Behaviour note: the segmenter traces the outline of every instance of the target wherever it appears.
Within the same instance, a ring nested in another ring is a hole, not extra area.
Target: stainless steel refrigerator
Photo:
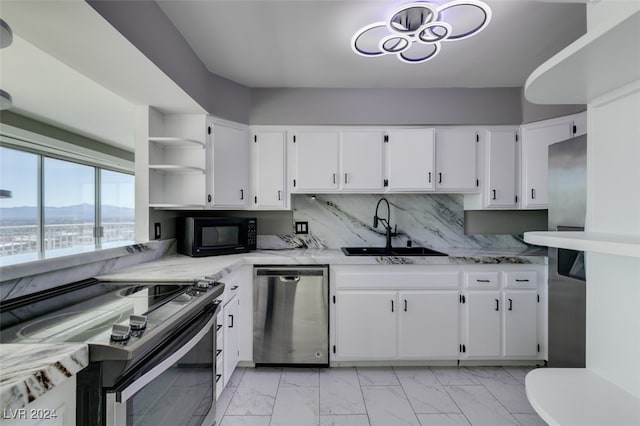
[[[585,312],[586,290],[584,252],[564,249],[549,248],[549,301],[548,305],[549,333],[549,367],[585,367],[585,331],[586,316]],[[586,204],[586,179],[587,135],[549,145],[549,196],[548,227],[549,231],[584,231]]]

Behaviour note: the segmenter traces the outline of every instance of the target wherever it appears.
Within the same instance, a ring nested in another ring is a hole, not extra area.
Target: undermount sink
[[[423,247],[394,247],[389,251],[383,247],[342,247],[341,250],[347,256],[447,256],[447,254]]]

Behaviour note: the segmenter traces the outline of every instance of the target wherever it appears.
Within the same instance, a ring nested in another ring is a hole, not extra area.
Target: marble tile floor
[[[417,426],[474,425],[497,426],[503,425],[542,426],[547,425],[535,412],[528,402],[525,394],[524,379],[529,367],[397,367],[308,369],[282,368],[237,368],[217,402],[217,426],[392,426],[413,425]]]

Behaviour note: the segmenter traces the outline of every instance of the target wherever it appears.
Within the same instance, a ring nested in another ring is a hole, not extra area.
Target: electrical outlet
[[[159,240],[161,237],[161,223],[157,222],[155,223],[154,224],[154,238],[155,240]]]
[[[295,224],[295,234],[308,234],[308,222],[304,221],[296,221]]]

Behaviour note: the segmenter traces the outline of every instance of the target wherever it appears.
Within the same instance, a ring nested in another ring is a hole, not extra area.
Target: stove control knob
[[[197,290],[201,291],[205,291],[209,290],[211,282],[209,281],[203,280],[199,280],[195,282],[194,287]]]
[[[131,330],[135,331],[144,330],[147,326],[147,319],[145,316],[139,315],[131,315],[129,319],[129,323]]]
[[[115,324],[112,328],[111,336],[111,340],[115,342],[123,342],[127,341],[130,337],[131,331],[130,327],[127,325],[123,325]]]

